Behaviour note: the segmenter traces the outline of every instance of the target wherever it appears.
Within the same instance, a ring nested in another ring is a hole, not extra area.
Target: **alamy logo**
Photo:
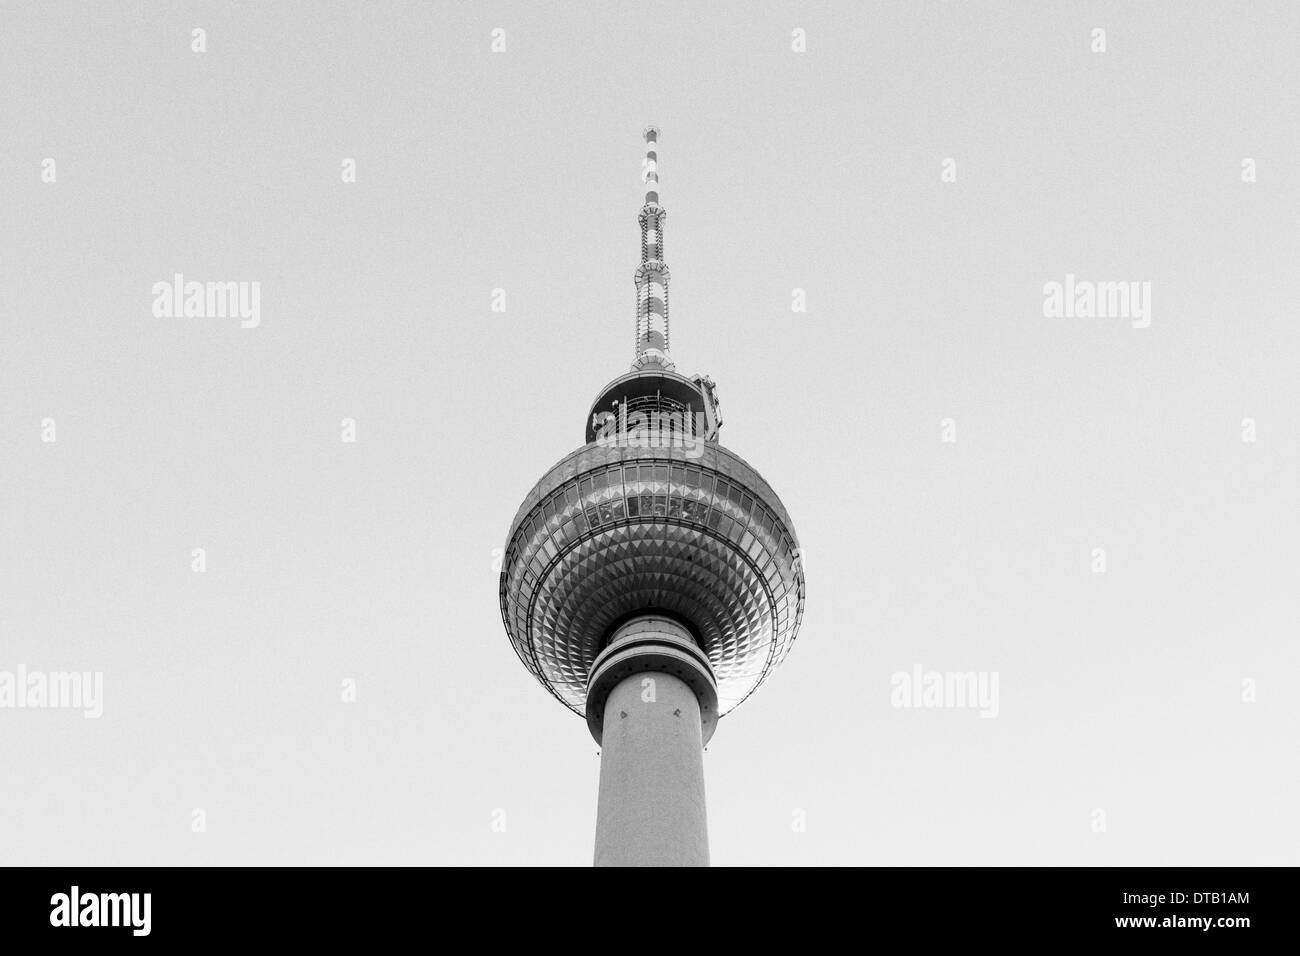
[[[609,411],[593,413],[592,424],[596,432],[595,444],[602,447],[662,449],[681,448],[685,458],[696,459],[702,457],[705,440],[703,436],[708,428],[706,415],[701,412],[634,411],[629,414],[626,405],[621,405],[618,413]]]
[[[160,281],[153,284],[151,292],[154,297],[151,314],[159,318],[240,318],[241,328],[257,328],[260,324],[260,281],[225,281],[211,282],[185,281],[183,274],[176,273],[172,282]]]
[[[55,672],[29,671],[25,664],[18,664],[16,672],[0,670],[0,708],[27,709],[81,709],[86,719],[97,719],[103,715],[103,672]]]
[[[1050,318],[1119,318],[1132,319],[1132,328],[1148,328],[1151,323],[1151,305],[1152,285],[1151,281],[1102,281],[1076,280],[1074,273],[1067,273],[1064,283],[1050,281],[1043,286],[1043,316]]]
[[[911,672],[895,672],[891,677],[891,703],[894,708],[961,709],[979,709],[981,718],[996,718],[999,711],[998,695],[999,685],[999,672],[955,672],[923,671],[921,664],[915,664]]]
[[[73,885],[69,893],[56,893],[51,898],[50,925],[57,927],[131,927],[134,936],[149,936],[151,929],[151,893],[81,893],[77,885]]]

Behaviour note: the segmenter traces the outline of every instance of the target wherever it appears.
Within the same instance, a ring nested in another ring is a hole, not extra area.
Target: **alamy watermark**
[[[681,448],[685,458],[696,459],[702,456],[708,424],[706,415],[702,412],[652,410],[647,412],[639,411],[628,412],[626,405],[621,405],[618,412],[606,411],[593,413],[592,424],[596,432],[595,444],[604,447],[662,449]]]
[[[920,708],[931,709],[978,709],[981,718],[997,718],[999,710],[999,672],[980,672],[925,671],[920,664],[915,664],[911,672],[903,671],[895,672],[891,677],[891,706],[902,709]]]
[[[183,274],[177,272],[170,283],[164,280],[153,283],[151,290],[153,297],[152,314],[159,318],[240,318],[241,328],[257,328],[260,324],[260,281],[186,281]]]
[[[56,893],[50,899],[51,910],[49,920],[51,927],[117,927],[130,928],[134,936],[148,936],[151,931],[151,893],[102,893],[82,892],[78,885],[72,885],[68,893]]]
[[[1151,281],[1106,281],[1076,280],[1074,273],[1066,273],[1065,282],[1049,281],[1043,287],[1043,316],[1049,318],[1115,318],[1130,319],[1133,328],[1145,329],[1151,325],[1152,285]]]
[[[0,670],[0,709],[65,709],[82,710],[85,719],[97,719],[103,714],[103,672],[29,671],[25,664],[18,664],[16,671]]]

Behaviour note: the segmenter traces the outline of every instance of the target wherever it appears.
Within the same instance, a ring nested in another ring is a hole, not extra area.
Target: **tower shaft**
[[[607,701],[603,729],[594,861],[596,866],[705,866],[709,865],[700,710],[692,688],[675,676],[657,671],[646,671],[627,677],[613,689]]]
[[[594,863],[598,866],[709,866],[702,750],[716,726],[717,691],[709,661],[686,628],[662,615],[649,613],[637,616],[620,627],[594,663],[589,683],[588,726],[602,747]]]

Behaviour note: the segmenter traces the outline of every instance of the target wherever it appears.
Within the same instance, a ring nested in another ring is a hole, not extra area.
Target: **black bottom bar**
[[[485,917],[477,942],[517,928],[521,933],[577,918],[584,938],[605,921],[627,920],[631,932],[667,893],[680,906],[693,900],[699,920],[727,923],[749,914],[755,932],[772,923],[816,936],[842,925],[860,943],[872,938],[924,941],[915,951],[926,953],[935,942],[1132,940],[1139,945],[1184,944],[1197,938],[1232,945],[1291,935],[1295,869],[1251,868],[838,869],[780,875],[758,869],[711,872],[688,888],[681,873],[567,874],[562,881],[525,870],[209,868],[12,868],[0,871],[0,939],[40,944],[238,943],[271,940],[329,944],[400,942],[414,933],[436,932],[445,944],[458,924],[468,933]]]

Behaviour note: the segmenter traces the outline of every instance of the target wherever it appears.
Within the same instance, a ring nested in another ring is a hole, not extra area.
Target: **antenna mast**
[[[635,274],[637,297],[635,358],[632,366],[634,370],[655,366],[667,369],[675,368],[669,353],[669,325],[668,294],[670,273],[663,259],[663,225],[668,211],[659,204],[657,161],[658,127],[650,126],[643,131],[646,148],[642,177],[646,187],[644,203],[638,217],[641,233],[641,262]]]

